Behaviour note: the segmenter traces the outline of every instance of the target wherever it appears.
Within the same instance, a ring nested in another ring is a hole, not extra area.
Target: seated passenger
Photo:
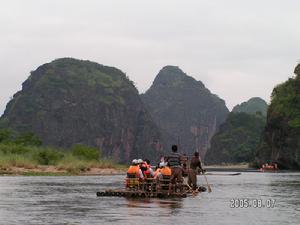
[[[138,178],[142,180],[143,178],[144,180],[144,176],[141,170],[138,162],[139,162],[138,160],[134,159],[132,162],[132,163],[127,172],[127,177],[130,178]]]
[[[169,166],[168,167],[168,163],[164,162],[166,163],[161,163],[161,166],[160,171],[158,177],[159,175],[159,179],[162,178],[166,177],[170,177],[171,175],[171,170]]]
[[[145,174],[146,169],[147,171],[147,166],[145,162],[143,161],[145,160],[140,159],[138,160],[139,166],[145,178],[146,177]]]
[[[167,190],[169,189],[169,185],[171,174],[171,170],[167,163],[162,162],[161,164],[160,162],[160,167],[156,172],[155,176],[154,177],[157,181],[158,187],[157,185],[157,190]]]
[[[160,166],[159,165],[155,167],[154,178],[158,178],[157,177],[160,172]]]
[[[151,169],[150,161],[147,159],[145,159],[143,165],[144,169],[145,167],[144,172],[142,168],[142,172],[143,171],[145,177],[149,178],[153,178],[154,176],[154,172],[152,168]]]

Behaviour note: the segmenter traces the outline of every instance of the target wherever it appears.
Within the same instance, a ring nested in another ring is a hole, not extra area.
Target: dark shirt
[[[171,168],[174,167],[181,167],[181,165],[182,155],[179,153],[172,153],[166,157],[165,158],[165,159],[168,163]]]
[[[191,160],[190,164],[190,168],[196,170],[198,166],[201,170],[202,168],[201,163],[198,157],[193,157]]]

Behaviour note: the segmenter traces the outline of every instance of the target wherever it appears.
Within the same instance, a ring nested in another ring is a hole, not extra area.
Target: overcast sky
[[[144,92],[148,89],[159,70],[166,65],[176,65],[188,74],[201,81],[214,93],[223,98],[230,109],[235,105],[257,95],[268,101],[274,85],[282,82],[293,75],[293,71],[300,58],[300,0],[250,0],[246,1],[236,0],[187,0],[183,1],[169,0],[109,0],[105,1],[97,0],[18,0],[2,0],[0,10],[0,115],[2,114],[9,99],[17,91],[21,89],[21,84],[29,75],[30,71],[34,70],[40,65],[62,57],[71,57],[91,60],[105,65],[114,66],[125,72],[135,83],[140,92]]]

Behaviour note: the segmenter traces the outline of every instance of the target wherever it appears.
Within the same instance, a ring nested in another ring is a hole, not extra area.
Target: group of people
[[[278,166],[277,163],[273,163],[275,162],[271,163],[267,163],[263,164],[259,170],[261,171],[270,170],[278,170]]]
[[[181,192],[183,187],[184,178],[187,178],[187,182],[185,184],[193,190],[196,191],[197,189],[197,175],[199,171],[203,173],[206,171],[202,167],[198,152],[195,152],[193,157],[189,160],[185,155],[178,153],[178,148],[176,145],[172,145],[172,153],[166,156],[162,157],[161,162],[153,170],[149,160],[135,159],[133,161],[127,172],[128,178],[132,178],[133,177],[137,178],[142,182],[151,178],[153,180],[158,182],[166,177],[169,177],[169,184],[168,193],[170,193],[174,186],[178,186]]]

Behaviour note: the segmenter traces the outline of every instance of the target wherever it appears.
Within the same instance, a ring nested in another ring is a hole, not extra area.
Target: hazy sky
[[[90,60],[106,65],[114,66],[125,72],[135,83],[140,92],[146,91],[161,68],[166,65],[177,65],[188,74],[201,81],[214,93],[223,98],[230,109],[235,105],[254,96],[260,96],[269,102],[269,97],[274,85],[282,82],[293,75],[293,71],[300,58],[300,0],[294,0],[218,0],[197,0],[193,1],[159,0],[109,0],[105,1],[97,0],[6,0],[2,0],[0,10],[0,115],[2,114],[9,99],[17,91],[21,89],[22,82],[28,77],[29,73],[40,65],[61,57],[71,57]]]

